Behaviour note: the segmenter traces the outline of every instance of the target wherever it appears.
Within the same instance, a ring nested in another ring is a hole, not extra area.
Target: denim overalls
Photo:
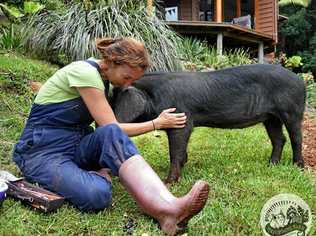
[[[118,175],[118,171],[122,163],[130,157],[138,154],[137,148],[128,137],[116,124],[111,124],[99,127],[94,130],[89,125],[94,121],[81,97],[63,102],[45,105],[33,104],[31,109],[30,114],[20,139],[15,146],[13,153],[13,159],[22,171],[27,180],[38,183],[45,188],[55,192],[63,196],[81,210],[90,211],[94,211],[101,210],[110,206],[112,197],[112,187],[110,182],[95,171],[101,168],[110,168],[113,175]],[[97,63],[86,61],[97,68]]]

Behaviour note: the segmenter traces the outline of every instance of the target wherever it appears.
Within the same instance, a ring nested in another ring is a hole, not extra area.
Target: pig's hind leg
[[[299,115],[298,115],[294,113],[290,114],[286,114],[284,117],[284,123],[288,132],[290,137],[293,154],[293,163],[300,167],[300,168],[304,168],[304,161],[302,155],[302,127],[303,113]]]
[[[267,120],[263,122],[265,127],[272,144],[272,152],[270,160],[271,165],[272,164],[278,164],[281,158],[282,151],[285,143],[286,139],[282,131],[282,122],[276,117],[272,117]]]

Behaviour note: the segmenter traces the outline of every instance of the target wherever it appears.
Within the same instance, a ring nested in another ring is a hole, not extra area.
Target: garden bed
[[[306,165],[312,167],[315,171],[316,169],[316,119],[310,115],[306,114],[304,118],[303,129],[303,155],[305,162]]]

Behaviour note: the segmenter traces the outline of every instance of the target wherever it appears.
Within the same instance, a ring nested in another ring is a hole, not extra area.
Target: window
[[[199,18],[200,16],[200,21],[213,21],[213,18],[214,0],[201,0],[200,3],[200,11]]]

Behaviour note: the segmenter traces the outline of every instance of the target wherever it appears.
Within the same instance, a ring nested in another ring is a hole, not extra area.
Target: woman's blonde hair
[[[150,66],[150,61],[149,56],[147,50],[144,45],[144,44],[132,38],[105,38],[101,39],[97,39],[96,44],[97,49],[101,54],[104,60],[118,64],[127,64],[133,67],[139,67],[145,70]]]

